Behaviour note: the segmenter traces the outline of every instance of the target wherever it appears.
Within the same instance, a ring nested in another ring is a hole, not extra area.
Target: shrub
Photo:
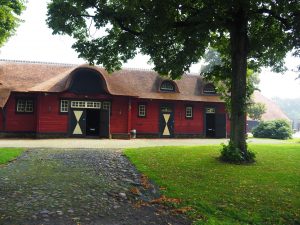
[[[265,121],[260,122],[258,126],[255,128],[254,128],[252,132],[254,137],[260,138],[264,138],[283,139],[287,139],[292,138],[292,130],[291,126],[288,121],[284,120],[274,120],[272,121]]]
[[[228,145],[222,144],[221,154],[220,159],[223,161],[233,163],[250,163],[255,161],[255,153],[248,149],[247,153],[245,155],[239,148],[235,148],[231,142],[230,141]]]

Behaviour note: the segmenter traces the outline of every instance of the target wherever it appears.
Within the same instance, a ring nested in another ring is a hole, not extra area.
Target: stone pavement
[[[140,225],[144,224],[163,225],[187,225],[191,222],[182,215],[176,214],[172,208],[157,203],[153,200],[160,196],[158,187],[139,174],[130,162],[119,150],[115,149],[113,151],[93,149],[86,150],[58,149],[29,149],[17,160],[5,166],[0,167],[0,224],[11,225],[55,225]]]
[[[186,146],[205,145],[227,143],[228,139],[133,139],[129,140],[115,139],[78,139],[70,138],[68,139],[0,139],[0,147],[15,147],[38,148],[78,148],[82,149],[95,148],[99,149],[114,148],[129,148],[142,147],[165,146]],[[253,143],[280,144],[285,142],[281,140],[261,139],[257,139],[253,138],[248,140],[249,143]]]

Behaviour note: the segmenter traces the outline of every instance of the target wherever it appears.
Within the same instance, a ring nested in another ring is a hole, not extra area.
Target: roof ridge
[[[76,66],[81,64],[64,63],[51,62],[39,61],[23,60],[19,60],[5,59],[1,59],[0,57],[0,62],[18,63],[23,64],[38,64],[51,65],[68,66]]]
[[[0,62],[21,63],[19,64],[38,64],[53,65],[70,66],[78,66],[83,65],[86,63],[77,64],[67,63],[49,62],[41,61],[21,60],[5,59],[1,59],[0,57]],[[127,70],[142,71],[150,71],[155,72],[154,70],[146,68],[128,67],[122,67],[122,71],[123,69]],[[94,65],[94,66],[105,69],[104,68],[104,67],[99,65]]]
[[[122,67],[122,70],[126,70],[139,71],[146,71],[158,73],[155,70],[148,68],[131,67]],[[192,76],[201,76],[201,74],[196,72],[184,72],[183,75]],[[102,66],[101,68],[103,68]]]
[[[0,58],[0,62],[16,63],[25,64],[38,64],[49,65],[68,66],[76,66],[85,65],[83,64],[78,64],[66,63],[50,62],[40,61],[22,60],[3,59]],[[150,68],[146,68],[130,67],[125,67],[127,66],[123,67],[122,66],[121,70],[140,71],[154,72],[157,73],[156,71]],[[186,72],[182,75],[194,76],[198,76],[202,74],[187,72]],[[97,65],[93,65],[99,68],[105,69],[103,66]]]
[[[122,67],[122,70],[126,70],[141,71],[145,71],[156,72],[154,70],[149,68],[145,68],[131,67]]]

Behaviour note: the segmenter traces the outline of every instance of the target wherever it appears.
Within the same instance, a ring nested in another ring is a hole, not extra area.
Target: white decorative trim
[[[71,108],[89,108],[100,109],[101,107],[101,102],[97,101],[71,101]]]

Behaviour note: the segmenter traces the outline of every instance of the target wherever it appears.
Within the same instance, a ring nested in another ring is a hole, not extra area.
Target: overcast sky
[[[19,27],[15,36],[12,37],[0,50],[0,58],[3,59],[22,60],[66,63],[79,64],[84,63],[84,60],[77,57],[78,54],[70,47],[74,41],[69,36],[64,36],[52,35],[51,31],[47,26],[45,21],[47,12],[46,5],[47,0],[28,0],[26,11],[23,13],[22,18],[24,21]],[[284,74],[271,73],[269,69],[264,69],[260,75],[261,82],[260,87],[262,94],[270,98],[272,97],[291,98],[300,97],[300,79],[295,80],[297,73],[293,71],[300,62],[299,58],[294,58],[288,55],[286,62],[289,71]],[[149,57],[140,55],[123,66],[138,68],[152,68],[147,62]],[[191,67],[191,72],[196,73],[200,70],[200,65],[198,64]]]

